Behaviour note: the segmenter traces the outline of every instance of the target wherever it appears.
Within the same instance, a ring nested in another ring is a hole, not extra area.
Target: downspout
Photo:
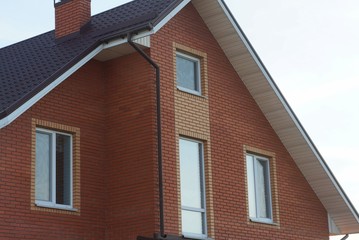
[[[127,40],[130,45],[149,63],[155,68],[156,72],[156,95],[157,127],[157,140],[158,162],[158,170],[159,192],[159,201],[160,217],[159,222],[160,220],[160,235],[155,238],[162,239],[167,237],[164,233],[164,215],[163,192],[163,180],[162,147],[162,143],[161,110],[161,106],[160,83],[160,69],[158,65],[141,49],[132,41],[132,33],[127,34]]]
[[[347,234],[340,240],[345,240],[349,238],[349,234]]]

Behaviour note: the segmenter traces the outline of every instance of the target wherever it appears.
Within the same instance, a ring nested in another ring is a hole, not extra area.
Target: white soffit
[[[127,38],[120,38],[122,39],[117,39],[106,44],[105,45],[104,50],[103,50],[98,54],[93,58],[95,59],[104,62],[118,57],[130,54],[136,51],[135,50],[135,49],[127,43]],[[149,31],[133,37],[133,42],[137,43],[140,48],[142,49],[149,48],[150,46],[150,40]]]
[[[192,0],[192,2],[223,50],[244,83],[265,115],[271,125],[289,152],[303,174],[315,192],[330,215],[332,220],[341,232],[338,233],[355,233],[359,232],[359,217],[354,208],[304,130],[261,62],[252,48],[225,5],[221,0]]]

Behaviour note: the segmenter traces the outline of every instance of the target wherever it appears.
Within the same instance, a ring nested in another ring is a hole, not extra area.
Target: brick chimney
[[[72,33],[79,32],[81,27],[87,23],[91,18],[91,0],[54,0],[55,6],[55,32],[56,38],[60,38],[68,35]]]

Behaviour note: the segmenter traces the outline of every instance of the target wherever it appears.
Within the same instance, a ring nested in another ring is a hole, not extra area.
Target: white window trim
[[[55,204],[51,202],[48,202],[39,200],[35,200],[35,204],[37,207],[46,208],[57,209],[61,210],[74,211],[78,211],[78,209],[72,207],[72,204],[71,206],[69,205]]]
[[[35,205],[40,207],[49,208],[53,208],[62,210],[77,211],[77,209],[73,208],[73,135],[66,133],[58,131],[50,130],[42,128],[36,128],[35,135],[37,132],[41,132],[51,134],[51,139],[52,143],[55,143],[51,147],[51,175],[51,201],[36,200],[36,185],[35,188]],[[58,204],[56,202],[56,162],[54,165],[54,161],[56,161],[56,151],[53,150],[56,148],[56,133],[57,134],[65,135],[70,137],[70,167],[71,165],[70,172],[70,205]],[[35,175],[35,182],[36,180],[36,173]],[[36,159],[35,164],[36,166]]]
[[[250,220],[253,222],[272,224],[273,224],[273,210],[272,199],[271,186],[270,161],[268,158],[260,156],[253,154],[247,153],[246,156],[252,156],[254,161],[265,161],[267,165],[267,174],[268,178],[266,179],[265,180],[265,188],[267,189],[269,196],[269,200],[268,198],[269,203],[265,203],[270,206],[269,213],[270,217],[266,218],[254,217],[249,216]],[[255,162],[253,164],[254,171],[253,175],[254,179],[254,184],[256,185],[257,183],[256,176],[257,178],[257,168]],[[258,212],[259,206],[258,208],[259,203],[256,197],[255,202],[256,216],[258,216],[257,210]],[[257,195],[258,188],[255,186],[254,188],[255,195]],[[248,204],[252,204],[249,202],[249,198],[248,200]],[[247,163],[247,157],[246,159],[246,165]],[[249,174],[248,171],[247,174]],[[249,187],[248,184],[247,187]]]
[[[177,89],[195,95],[202,96],[201,83],[201,63],[200,59],[177,51],[176,54],[176,59],[178,55],[180,57],[196,63],[197,68],[196,80],[196,86],[198,89],[198,91],[190,89],[184,87],[178,86],[177,79],[176,77],[176,81]],[[177,68],[176,70],[177,73]],[[175,66],[177,67],[177,65]]]
[[[194,208],[183,206],[181,203],[181,210],[186,210],[203,213],[204,223],[203,221],[204,234],[197,234],[186,232],[182,232],[182,235],[187,238],[196,239],[209,239],[208,236],[207,214],[206,197],[205,179],[204,158],[204,145],[202,141],[198,141],[193,139],[184,137],[180,137],[180,140],[183,140],[198,143],[200,148],[199,150],[200,154],[200,158],[201,182],[201,191],[203,203],[203,208]]]

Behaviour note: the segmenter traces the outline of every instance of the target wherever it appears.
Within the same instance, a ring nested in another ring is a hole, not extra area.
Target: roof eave
[[[5,127],[10,124],[15,120],[22,114],[36,103],[48,93],[70,76],[81,67],[91,60],[105,48],[105,45],[117,39],[123,38],[124,40],[118,43],[119,44],[127,42],[126,37],[128,33],[132,33],[147,32],[141,35],[148,35],[152,34],[152,25],[146,22],[140,25],[135,26],[124,30],[105,35],[80,54],[78,55],[58,70],[34,89],[23,97],[1,112],[0,113],[0,129]]]

